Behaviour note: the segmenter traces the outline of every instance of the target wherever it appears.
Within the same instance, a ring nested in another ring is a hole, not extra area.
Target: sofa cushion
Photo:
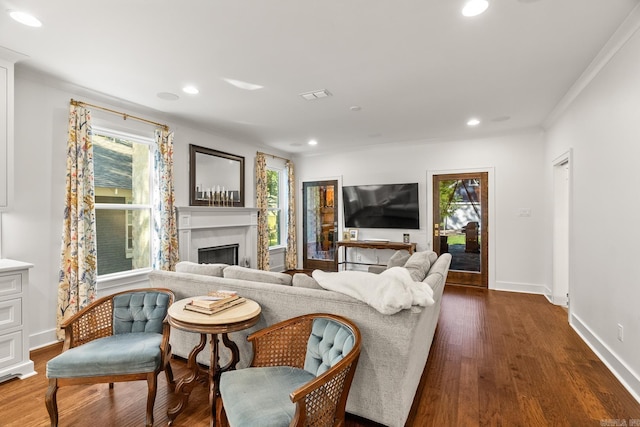
[[[223,277],[226,278],[261,282],[286,285],[291,285],[292,279],[291,275],[283,273],[260,270],[237,266],[229,266],[223,270]]]
[[[294,273],[292,280],[292,286],[306,288],[310,289],[314,289],[325,290],[318,283],[314,278],[304,273]]]
[[[398,250],[390,257],[387,263],[387,268],[396,267],[403,267],[411,256],[407,251],[403,250]]]
[[[410,272],[412,279],[416,282],[420,282],[424,280],[429,270],[431,264],[429,260],[430,251],[414,252],[407,261],[404,266]]]
[[[176,272],[196,274],[219,277],[223,277],[223,271],[229,264],[200,264],[188,261],[182,261],[176,264]]]

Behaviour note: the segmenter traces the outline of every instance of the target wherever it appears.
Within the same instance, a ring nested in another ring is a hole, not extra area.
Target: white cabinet
[[[29,336],[26,322],[27,316],[25,308],[27,301],[29,277],[28,279],[28,270],[33,266],[27,263],[5,259],[0,259],[0,382],[16,377],[25,378],[35,374],[34,365],[29,358]]]

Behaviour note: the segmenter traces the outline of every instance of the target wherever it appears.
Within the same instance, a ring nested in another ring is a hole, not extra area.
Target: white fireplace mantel
[[[178,227],[180,260],[198,262],[198,249],[208,247],[239,243],[238,255],[241,265],[248,265],[255,268],[257,264],[257,219],[258,209],[241,207],[214,207],[187,206],[177,207],[178,215]]]

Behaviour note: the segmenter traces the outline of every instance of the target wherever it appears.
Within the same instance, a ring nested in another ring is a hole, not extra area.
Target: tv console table
[[[399,250],[407,250],[412,255],[416,250],[416,243],[391,242],[385,241],[369,241],[365,240],[361,241],[344,240],[336,242],[338,250],[343,247],[343,261],[339,263],[345,269],[348,264],[369,265],[377,265],[375,264],[348,261],[347,252],[348,248],[378,249]]]

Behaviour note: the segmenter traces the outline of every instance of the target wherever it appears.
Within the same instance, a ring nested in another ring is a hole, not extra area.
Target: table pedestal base
[[[205,348],[208,334],[200,333],[200,343],[190,352],[187,366],[190,371],[190,373],[178,382],[175,392],[179,396],[180,400],[176,405],[168,410],[169,426],[186,407],[190,395],[197,381],[206,379],[209,390],[209,402],[211,410],[210,421],[210,426],[214,427],[216,423],[216,401],[219,393],[218,386],[221,373],[230,370],[236,369],[236,366],[239,361],[239,351],[237,346],[233,341],[229,339],[227,333],[222,333],[221,336],[224,346],[230,350],[232,356],[230,362],[224,367],[219,367],[219,351],[218,334],[213,333],[209,334],[211,350],[210,353],[209,370],[205,370],[200,367],[196,360],[198,354]]]

